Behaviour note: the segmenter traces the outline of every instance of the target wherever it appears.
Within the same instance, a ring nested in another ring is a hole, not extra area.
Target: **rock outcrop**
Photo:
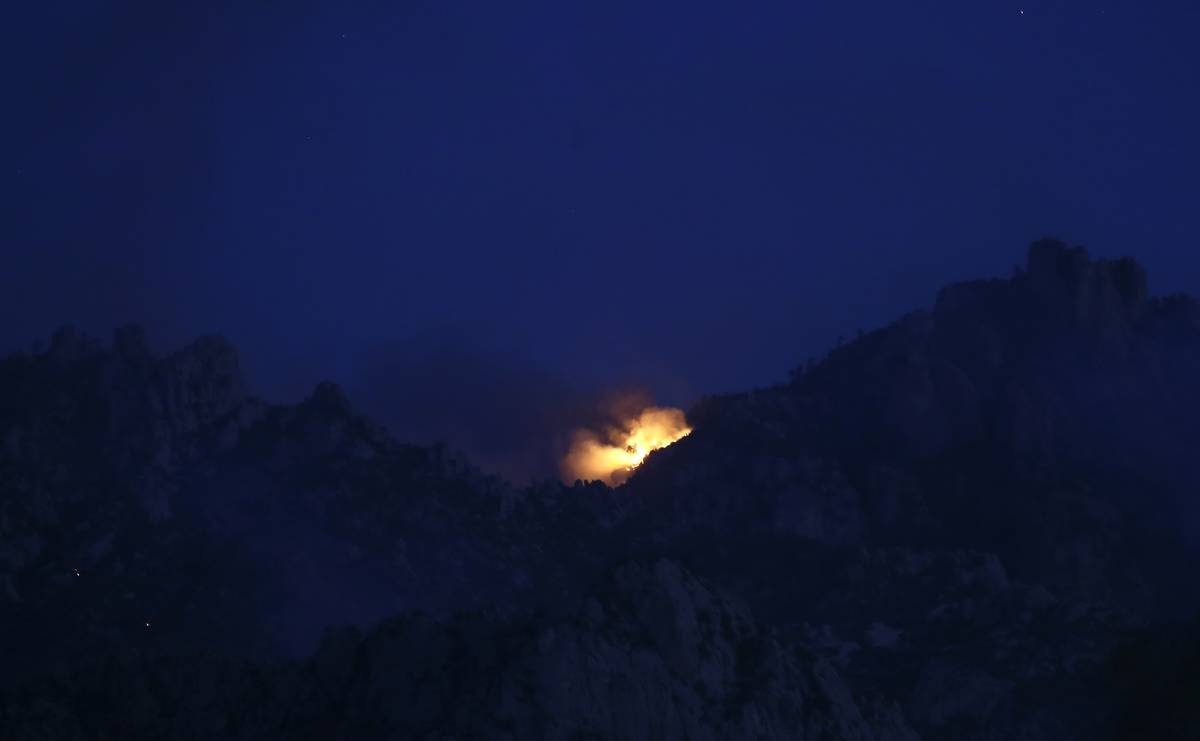
[[[533,738],[562,740],[592,738],[654,741],[677,739],[845,739],[855,741],[916,741],[895,707],[876,702],[864,711],[829,662],[784,646],[729,597],[717,593],[671,562],[622,565],[570,618],[549,623],[507,622],[485,614],[466,615],[444,625],[416,615],[390,620],[363,635],[354,630],[331,631],[311,660],[260,668],[210,657],[153,659],[139,657],[100,662],[78,674],[0,696],[0,721],[13,741],[38,738],[87,739],[118,735],[127,739],[225,738],[358,739]]]

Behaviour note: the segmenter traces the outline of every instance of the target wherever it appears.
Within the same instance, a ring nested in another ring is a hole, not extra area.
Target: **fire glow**
[[[647,407],[635,416],[609,428],[603,435],[590,430],[576,430],[570,450],[563,462],[562,468],[565,480],[601,480],[612,485],[623,483],[651,451],[666,447],[691,433],[682,410],[662,407]]]

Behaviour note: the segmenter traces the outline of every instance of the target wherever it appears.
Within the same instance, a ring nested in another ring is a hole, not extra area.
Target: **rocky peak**
[[[1018,269],[1012,280],[978,280],[948,285],[939,292],[934,314],[939,332],[956,335],[955,342],[978,342],[987,338],[970,339],[962,335],[985,333],[1028,338],[1032,332],[1051,342],[1074,338],[1083,339],[1100,348],[1124,349],[1150,303],[1145,269],[1132,259],[1092,260],[1084,247],[1072,247],[1057,239],[1042,239],[1030,245],[1025,270]]]
[[[115,329],[113,333],[113,350],[116,355],[128,361],[139,361],[148,359],[150,354],[143,326],[136,324],[129,324]]]
[[[1028,254],[1026,281],[1034,293],[1053,308],[1063,312],[1074,324],[1092,328],[1110,335],[1127,333],[1131,324],[1138,319],[1148,296],[1147,274],[1138,263],[1130,258],[1092,261],[1083,247],[1070,247],[1058,240],[1044,239],[1032,244]]]
[[[246,400],[246,392],[236,349],[223,336],[211,335],[199,339],[165,359],[162,370],[166,409],[176,430],[193,431],[230,413]]]
[[[55,365],[64,366],[73,365],[100,352],[98,343],[77,330],[74,326],[69,324],[61,326],[52,336],[48,356]]]
[[[352,409],[351,402],[341,387],[333,381],[326,380],[317,384],[313,391],[305,402],[306,406],[314,410],[325,411],[332,414],[347,415],[351,413]]]
[[[1114,260],[1091,260],[1086,249],[1080,246],[1072,247],[1056,239],[1041,239],[1030,245],[1027,261],[1027,272],[1034,284],[1047,289],[1074,289],[1090,281],[1108,282],[1117,294],[1129,302],[1140,302],[1148,296],[1147,278],[1144,269],[1132,258],[1125,257]]]

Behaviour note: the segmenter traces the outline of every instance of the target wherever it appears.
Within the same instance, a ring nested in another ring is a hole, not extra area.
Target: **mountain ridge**
[[[279,684],[254,726],[282,734],[292,687],[323,630],[337,624],[379,625],[346,640],[351,647],[387,634],[389,616],[406,613],[437,637],[464,614],[482,614],[482,647],[515,625],[570,632],[575,645],[606,645],[623,667],[644,666],[645,654],[675,661],[697,618],[671,608],[642,616],[637,603],[681,593],[736,594],[758,636],[791,657],[772,671],[795,677],[825,666],[840,686],[821,727],[835,738],[1093,738],[1108,717],[1087,711],[1096,697],[1111,697],[1112,713],[1147,713],[1143,704],[1128,710],[1105,672],[1132,634],[1200,610],[1194,586],[1197,473],[1188,464],[1200,407],[1200,305],[1189,296],[1150,297],[1145,272],[1130,259],[1092,261],[1081,248],[1042,239],[1011,278],[948,285],[932,306],[840,346],[775,387],[707,398],[688,411],[693,434],[649,456],[622,487],[546,482],[521,489],[481,472],[442,447],[406,446],[357,411],[337,385],[325,382],[299,405],[271,405],[249,395],[232,345],[212,335],[158,359],[136,326],[118,328],[108,349],[66,327],[55,334],[46,351],[0,359],[0,648],[15,660],[4,673],[0,706],[35,738],[39,722],[18,710],[55,687],[87,693],[95,679],[80,667],[96,656],[134,657],[114,682],[134,687],[158,657],[188,656],[201,646]],[[654,726],[647,706],[579,705],[550,686],[504,700],[487,684],[511,671],[496,663],[476,678],[447,673],[513,710],[501,725],[396,679],[394,666],[356,684],[364,698],[390,697],[419,715],[413,692],[457,718],[424,725],[422,732],[521,737],[806,737],[802,720],[777,715],[768,691],[737,689],[736,671],[719,684],[748,702],[765,726],[707,719],[707,698],[686,687],[667,726]],[[652,648],[608,640],[592,615],[612,613],[659,634]],[[555,660],[558,679],[586,687],[598,670],[579,652]],[[409,721],[375,707],[362,737],[388,737]],[[77,725],[79,738],[106,737],[80,718],[94,710],[59,705],[51,716]],[[169,738],[172,696],[157,699],[154,732]],[[637,574],[636,599],[605,587],[621,574]],[[805,704],[808,690],[790,684],[781,696]],[[348,697],[324,706],[337,717],[356,701]],[[45,672],[58,673],[57,685],[36,684]],[[331,651],[329,633],[310,663]]]

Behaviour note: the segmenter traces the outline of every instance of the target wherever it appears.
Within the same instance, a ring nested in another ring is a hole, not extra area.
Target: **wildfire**
[[[565,479],[602,480],[614,485],[623,482],[651,451],[665,447],[688,435],[691,431],[681,410],[672,408],[648,407],[635,416],[618,425],[611,427],[602,435],[590,430],[577,430],[570,450],[563,462],[562,468]]]

